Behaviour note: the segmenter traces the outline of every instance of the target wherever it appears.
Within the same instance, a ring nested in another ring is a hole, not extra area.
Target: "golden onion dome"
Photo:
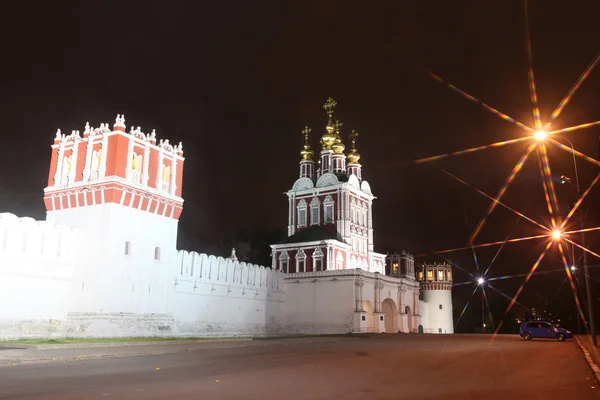
[[[361,156],[360,155],[357,150],[356,144],[357,138],[359,134],[356,131],[352,130],[351,139],[351,148],[350,152],[347,157],[349,164],[358,164],[359,161]]]
[[[331,150],[336,141],[335,126],[333,122],[333,111],[337,103],[330,97],[327,101],[323,107],[326,111],[328,115],[329,120],[326,126],[326,133],[321,137],[322,150]]]
[[[343,154],[344,150],[345,150],[345,146],[342,142],[340,130],[342,124],[340,121],[336,121],[335,124],[335,138],[334,143],[332,146],[332,150],[337,154]]]
[[[308,126],[304,126],[306,127],[302,130],[302,133],[304,137],[304,145],[302,150],[300,153],[302,157],[302,161],[303,160],[313,161],[314,151],[311,149],[310,144],[310,139],[309,135],[312,130]]]

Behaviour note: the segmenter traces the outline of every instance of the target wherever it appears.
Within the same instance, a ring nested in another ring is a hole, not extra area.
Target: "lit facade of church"
[[[358,132],[352,131],[351,137],[351,148],[348,155],[344,154],[345,147],[341,139],[341,123],[333,118],[336,102],[330,98],[324,106],[329,119],[320,142],[322,147],[317,162],[310,144],[311,129],[307,127],[303,130],[304,146],[301,152],[300,170],[299,177],[288,192],[288,237],[285,242],[273,246],[273,268],[285,272],[305,272],[361,268],[366,271],[384,273],[385,255],[373,252],[373,227],[372,208],[374,197],[367,181],[363,180],[357,144]]]

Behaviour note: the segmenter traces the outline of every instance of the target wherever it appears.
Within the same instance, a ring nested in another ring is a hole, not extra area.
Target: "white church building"
[[[449,264],[424,264],[415,268],[413,257],[406,253],[387,256],[374,252],[372,214],[373,195],[367,181],[363,180],[356,143],[358,134],[353,131],[351,151],[346,156],[340,133],[341,124],[333,119],[334,101],[330,99],[325,106],[329,119],[321,141],[322,148],[317,162],[310,146],[310,129],[305,128],[299,178],[287,194],[289,203],[288,239],[272,246],[273,263],[270,268],[237,261],[234,251],[228,259],[176,249],[178,223],[183,207],[182,191],[184,158],[182,144],[175,145],[132,127],[127,133],[123,116],[118,115],[112,128],[106,124],[65,135],[58,130],[52,148],[48,185],[43,191],[47,215],[45,222],[0,212],[0,339],[47,337],[220,336],[254,336],[292,334],[335,334],[374,332],[403,333],[453,333],[452,295],[452,272]]]

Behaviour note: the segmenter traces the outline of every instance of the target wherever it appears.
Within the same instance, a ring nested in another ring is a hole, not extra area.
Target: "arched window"
[[[314,197],[310,204],[311,213],[311,225],[319,225],[320,223],[320,203],[317,197]]]
[[[282,272],[286,273],[288,272],[289,258],[287,251],[284,250],[280,255],[279,258],[279,270]]]
[[[326,224],[330,224],[334,223],[334,202],[333,198],[329,195],[325,198],[324,205],[324,223]]]
[[[321,249],[317,248],[313,253],[313,271],[323,271],[323,253]]]
[[[161,259],[161,251],[160,247],[155,247],[154,252],[154,260],[158,260],[157,261]]]
[[[298,226],[299,228],[308,226],[307,225],[307,207],[308,207],[306,202],[303,198],[298,204],[297,208],[298,210]]]
[[[439,304],[439,309],[442,310],[443,308],[442,304]]]
[[[296,272],[306,272],[306,256],[305,252],[301,249],[297,252],[296,257]]]
[[[125,245],[125,249],[124,253],[126,256],[130,256],[132,253],[132,243],[130,241],[126,241]]]

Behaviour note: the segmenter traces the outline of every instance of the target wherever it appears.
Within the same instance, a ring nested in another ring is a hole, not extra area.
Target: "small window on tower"
[[[398,273],[398,264],[399,263],[395,262],[393,264],[393,273],[396,274]]]
[[[444,281],[444,271],[440,270],[438,272],[438,279],[436,280],[440,281]]]
[[[427,280],[432,281],[433,279],[433,271],[429,270],[427,272]]]
[[[155,260],[159,261],[161,258],[161,251],[160,247],[155,247],[154,252],[154,260]]]
[[[126,256],[130,256],[132,253],[132,243],[129,241],[128,240],[125,244],[125,249],[124,253]]]
[[[439,309],[442,310],[443,308],[442,304],[439,304]]]
[[[423,273],[422,271],[418,273],[418,277],[419,281],[423,281]]]

